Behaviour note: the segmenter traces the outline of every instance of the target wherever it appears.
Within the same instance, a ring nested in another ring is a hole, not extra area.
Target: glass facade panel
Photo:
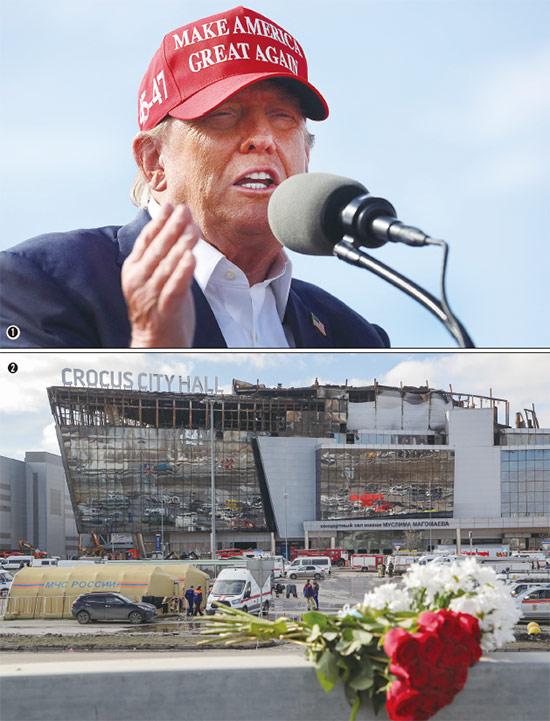
[[[505,430],[501,432],[500,439],[500,445],[515,446],[519,446],[526,445],[531,446],[550,445],[550,433],[533,429],[515,429],[511,430]]]
[[[501,516],[506,517],[535,516],[546,516],[550,507],[550,449],[534,448],[527,449],[501,450],[501,485],[502,495]],[[519,433],[505,434],[513,438],[516,443]]]
[[[323,448],[319,455],[319,479],[320,520],[398,516],[404,517],[451,516],[453,508],[454,470],[454,452],[449,450],[429,449],[385,449],[351,446],[343,448]]]
[[[348,400],[345,392],[338,390],[318,396],[315,389],[274,391],[263,389],[261,395],[206,396],[199,394],[155,393],[72,388],[49,388],[48,392],[53,415],[62,437],[62,452],[67,469],[79,533],[95,530],[112,533],[157,532],[162,528],[186,531],[210,532],[211,493],[211,407],[213,403],[216,525],[217,530],[270,531],[266,518],[267,495],[261,491],[253,444],[257,436],[333,437],[345,427]]]
[[[61,429],[73,490],[80,515],[80,528],[82,532],[102,529],[108,532],[157,531],[162,527],[191,531],[209,531],[211,503],[211,456],[210,431],[199,429],[81,427],[77,429]],[[241,530],[267,530],[251,443],[245,432],[237,438],[235,432],[218,432],[215,442],[216,526],[220,531],[237,528]]]
[[[438,445],[445,444],[446,440],[445,434],[441,432],[437,433],[435,432],[420,434],[397,432],[392,433],[388,432],[380,432],[358,431],[355,435],[358,443],[363,445],[367,444],[390,445]]]

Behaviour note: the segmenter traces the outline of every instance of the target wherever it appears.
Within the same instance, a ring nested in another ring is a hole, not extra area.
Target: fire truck
[[[332,564],[342,567],[348,564],[350,554],[347,549],[340,548],[320,549],[308,549],[296,550],[293,554],[293,550],[291,547],[290,556],[291,561],[298,557],[326,556],[331,559]]]
[[[352,554],[350,564],[352,568],[364,571],[376,571],[380,565],[384,565],[384,555],[378,554]]]

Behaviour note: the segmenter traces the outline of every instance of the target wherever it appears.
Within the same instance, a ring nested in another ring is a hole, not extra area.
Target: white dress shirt
[[[287,325],[282,325],[289,294],[292,271],[291,262],[283,248],[270,268],[267,279],[250,287],[247,277],[240,268],[228,260],[221,252],[201,238],[193,250],[196,261],[195,277],[213,312],[228,347],[238,348],[258,347],[275,348],[279,347],[286,348],[294,346],[291,330]],[[148,209],[152,217],[156,216],[160,207],[154,199],[150,199]]]

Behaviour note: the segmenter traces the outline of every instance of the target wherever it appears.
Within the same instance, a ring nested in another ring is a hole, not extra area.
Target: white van
[[[33,559],[30,565],[34,567],[42,567],[53,566],[57,567],[59,559],[57,558],[33,558]]]
[[[21,566],[21,564],[28,566],[32,565],[32,561],[34,560],[34,556],[28,555],[13,555],[7,557],[2,564],[2,570],[11,571],[17,571]]]
[[[267,611],[270,605],[271,593],[271,579],[268,573],[261,594],[259,586],[250,571],[245,568],[223,569],[216,579],[212,590],[208,596],[206,606],[206,614],[211,615],[216,612],[212,605],[213,601],[220,606],[224,605],[258,615],[261,610]]]
[[[324,573],[329,574],[331,573],[331,559],[327,556],[302,556],[295,559],[285,568],[287,575],[288,575],[292,569],[296,569],[305,565],[314,565],[319,567]]]

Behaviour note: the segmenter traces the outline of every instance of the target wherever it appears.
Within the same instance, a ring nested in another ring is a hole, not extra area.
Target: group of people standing
[[[306,583],[303,588],[303,594],[306,600],[307,610],[319,610],[319,603],[318,599],[319,591],[319,585],[316,580],[312,583],[310,579],[307,579]]]
[[[188,603],[186,616],[191,616],[204,615],[201,607],[203,598],[202,590],[201,586],[197,586],[196,590],[192,585],[185,593],[184,596],[187,602]],[[180,612],[183,612],[183,602],[180,608]]]

